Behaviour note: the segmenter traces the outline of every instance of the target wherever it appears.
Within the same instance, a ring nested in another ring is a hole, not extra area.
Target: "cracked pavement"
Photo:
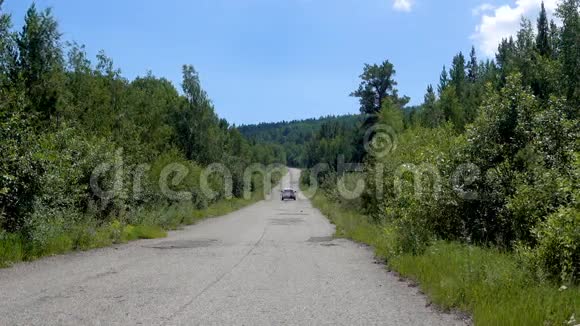
[[[143,240],[107,248],[46,258],[30,263],[22,263],[0,271],[0,325],[296,325],[463,325],[462,321],[453,315],[440,313],[428,306],[425,297],[414,288],[387,272],[383,265],[375,263],[371,249],[344,239],[333,239],[334,227],[302,196],[296,201],[281,202],[275,192],[273,199],[260,202],[223,217],[208,219],[179,231],[171,232],[165,239]],[[299,171],[291,168],[289,174],[282,183],[298,190]]]

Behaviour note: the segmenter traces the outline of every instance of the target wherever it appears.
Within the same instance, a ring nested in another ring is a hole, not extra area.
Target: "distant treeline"
[[[244,125],[239,127],[240,132],[255,144],[266,144],[272,146],[277,146],[279,152],[283,152],[287,160],[287,164],[294,167],[306,167],[314,165],[322,161],[331,163],[336,161],[337,152],[350,157],[354,156],[354,149],[352,145],[352,140],[362,121],[362,115],[356,115],[330,116],[314,119],[297,120],[288,122],[284,121],[275,123],[262,123],[255,125]]]

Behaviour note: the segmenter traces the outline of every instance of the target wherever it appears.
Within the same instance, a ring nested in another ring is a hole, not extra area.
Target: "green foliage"
[[[410,98],[406,96],[400,97],[396,88],[397,83],[394,79],[396,72],[392,63],[391,64],[388,60],[379,65],[375,64],[364,64],[363,72],[360,76],[361,82],[358,89],[349,95],[359,98],[360,106],[360,111],[363,117],[362,132],[356,134],[354,138],[355,152],[353,158],[360,162],[364,160],[367,155],[365,144],[369,137],[366,133],[367,129],[372,130],[379,120],[379,115],[383,109],[383,105],[392,106],[402,110],[407,103],[409,102]],[[370,136],[375,137],[374,132]],[[384,104],[388,101],[390,103]]]
[[[62,85],[63,79],[63,63],[60,42],[60,34],[57,23],[49,8],[39,13],[33,4],[26,13],[24,26],[17,39],[18,51],[18,59],[16,68],[22,79],[30,105],[30,110],[41,114],[43,118],[50,118],[57,113],[57,109],[60,99],[59,89]]]
[[[310,167],[320,162],[335,163],[339,154],[345,155],[347,160],[352,150],[348,148],[353,144],[353,138],[360,119],[360,115],[347,115],[335,117],[333,116],[297,121],[270,123],[264,123],[239,127],[240,132],[252,141],[256,143],[255,148],[256,161],[268,163],[282,163],[287,162],[288,165],[296,167]],[[323,139],[327,144],[320,144]],[[286,160],[278,158],[286,156]],[[325,157],[319,156],[318,152]]]
[[[546,221],[537,227],[535,231],[537,235],[538,245],[535,254],[537,263],[540,264],[541,269],[551,275],[557,275],[562,282],[568,282],[580,279],[580,210],[577,208],[561,208],[561,209],[547,217]]]
[[[388,126],[393,129],[395,133],[400,133],[404,130],[405,126],[404,124],[405,116],[403,111],[393,103],[390,99],[386,99],[383,103],[381,110],[378,114],[379,120],[380,123]]]
[[[184,168],[184,175],[177,185],[171,185],[170,190],[176,192],[182,192],[186,191],[191,193],[191,198],[168,198],[169,204],[176,203],[182,201],[190,201],[194,206],[199,208],[207,206],[209,198],[205,198],[201,191],[199,182],[202,168],[194,162],[186,159],[182,153],[176,150],[171,150],[157,157],[153,162],[149,171],[149,181],[153,189],[150,195],[153,202],[158,202],[163,196],[163,190],[159,181],[164,179],[170,182],[176,175],[178,169]],[[214,182],[211,189],[222,189],[223,196],[223,182],[222,187],[218,187]],[[217,181],[213,179],[210,181]],[[145,197],[143,200],[147,200]]]
[[[558,50],[559,58],[562,67],[561,74],[564,78],[564,94],[571,105],[571,109],[570,115],[574,117],[578,116],[580,105],[580,15],[579,11],[580,5],[580,1],[576,0],[563,0],[557,8],[556,14],[562,21],[563,25],[559,32],[559,46]]]
[[[461,98],[464,94],[464,89],[467,81],[466,68],[466,63],[464,55],[461,52],[455,56],[453,60],[450,72],[450,84],[455,90],[457,96]]]
[[[4,231],[0,231],[0,267],[5,267],[12,262],[17,262],[22,260],[24,256],[22,242],[22,240],[20,236],[16,234],[11,234]]]
[[[562,291],[550,284],[538,283],[519,265],[518,259],[511,254],[503,253],[496,250],[469,246],[453,243],[438,242],[432,246],[422,256],[405,255],[392,259],[389,265],[404,276],[419,282],[423,291],[429,296],[434,303],[447,309],[455,308],[473,313],[473,322],[478,325],[563,325],[580,313],[580,288],[572,287]]]
[[[443,92],[443,90],[445,90],[449,84],[449,77],[446,66],[443,66],[443,68],[439,79],[440,79],[438,87],[438,92],[440,96]]]
[[[0,221],[2,226],[9,231],[13,231],[23,227],[26,214],[31,210],[33,205],[35,192],[39,186],[38,181],[38,165],[35,160],[32,153],[28,149],[33,143],[33,139],[30,135],[31,128],[29,123],[23,119],[24,115],[18,112],[5,112],[0,112],[0,116],[2,123],[2,128],[0,128],[0,149],[4,154],[4,159],[0,161]]]
[[[452,122],[456,129],[462,130],[465,124],[465,120],[463,108],[460,103],[458,95],[454,87],[449,87],[444,90],[438,103],[440,113],[441,111],[446,122]]]
[[[326,163],[330,165],[331,170],[338,171],[338,161],[343,159],[343,162],[351,162],[355,150],[352,141],[354,135],[353,130],[346,125],[331,121],[324,123],[319,131],[310,142],[306,143],[306,165],[310,167],[314,166],[319,163]]]
[[[358,90],[354,91],[351,96],[359,98],[360,104],[360,109],[361,113],[372,116],[380,111],[384,100],[390,98],[395,103],[402,107],[410,101],[408,97],[399,98],[396,88],[397,82],[393,79],[396,72],[392,63],[391,64],[388,60],[379,65],[375,64],[372,65],[366,64],[360,77],[361,81]]]
[[[527,268],[522,267],[523,260],[518,254],[502,252],[496,249],[472,246],[453,242],[435,241],[414,253],[414,232],[405,228],[411,225],[401,224],[376,224],[360,213],[360,209],[339,203],[325,193],[319,192],[313,199],[313,204],[337,226],[336,236],[347,238],[373,246],[378,257],[386,259],[389,267],[401,275],[419,283],[422,291],[427,294],[432,302],[444,309],[458,309],[471,314],[475,325],[562,325],[571,321],[580,314],[580,289],[576,286],[562,287],[539,281]]]
[[[192,65],[185,65],[183,68],[183,89],[187,102],[182,104],[181,108],[175,115],[176,131],[178,143],[188,159],[197,161],[203,164],[210,164],[219,160],[219,152],[211,149],[223,147],[221,131],[218,118],[214,111],[213,106],[207,95],[201,87],[199,77]]]
[[[386,225],[392,253],[420,255],[435,238],[485,246],[496,246],[505,250],[523,248],[529,258],[521,269],[528,269],[541,280],[578,282],[577,202],[579,134],[577,88],[577,65],[579,58],[579,0],[568,0],[560,3],[557,12],[563,23],[561,27],[547,21],[545,9],[541,10],[537,35],[529,20],[523,19],[516,37],[503,40],[494,61],[479,62],[474,48],[467,61],[461,52],[453,58],[451,71],[444,68],[440,78],[438,99],[430,85],[420,108],[402,108],[397,105],[393,76],[394,68],[387,61],[381,66],[365,66],[359,91],[354,94],[361,99],[361,112],[373,115],[358,133],[358,137],[383,125],[389,126],[395,135],[389,135],[394,145],[386,155],[352,156],[359,162],[364,162],[364,174],[367,187],[361,200],[353,202],[378,225]],[[319,174],[326,194],[336,202],[343,203],[332,189],[345,175]],[[321,145],[308,148],[313,158],[325,157],[318,149],[326,144],[323,139],[317,139]],[[370,139],[371,147],[385,137],[377,132]],[[310,160],[309,166],[315,165],[317,160]]]
[[[233,177],[233,208],[249,203],[243,196],[243,171],[252,162],[262,163],[285,162],[285,154],[281,146],[251,144],[236,128],[217,116],[208,94],[202,88],[198,74],[190,64],[183,67],[183,95],[166,79],[156,77],[150,72],[131,81],[124,78],[112,59],[100,50],[94,65],[86,54],[85,47],[74,42],[63,45],[57,21],[49,9],[40,11],[33,4],[27,12],[20,32],[13,31],[11,17],[0,10],[0,150],[4,155],[0,163],[0,225],[1,243],[0,263],[57,254],[74,249],[86,250],[132,239],[164,236],[161,228],[172,229],[199,219],[196,212],[207,209],[229,197],[223,175],[212,173],[207,182],[216,193],[212,196],[203,192],[200,177],[204,168],[215,163],[229,171]],[[189,192],[188,198],[168,197],[169,193]],[[252,185],[258,191],[262,185],[255,179]]]
[[[440,126],[445,120],[445,114],[441,109],[441,105],[437,104],[437,99],[433,89],[430,84],[425,95],[424,102],[420,111],[418,114],[420,118],[417,120],[419,121],[418,125],[421,125],[433,128]],[[440,94],[445,91],[441,90]]]
[[[6,95],[5,93],[5,88],[8,87],[11,78],[10,74],[12,68],[15,64],[15,57],[14,55],[16,46],[15,41],[14,34],[11,30],[12,27],[11,16],[3,12],[2,5],[4,0],[0,0],[0,87],[1,85],[0,95],[3,99]]]
[[[138,209],[121,219],[115,219],[106,223],[97,223],[88,216],[67,220],[73,217],[70,212],[63,212],[59,218],[54,217],[49,221],[43,218],[36,218],[33,220],[42,221],[35,228],[31,228],[25,233],[10,233],[0,230],[0,267],[5,267],[24,260],[33,260],[45,256],[62,254],[72,250],[88,250],[140,239],[151,239],[165,237],[168,233],[164,230],[173,230],[185,225],[193,224],[205,218],[221,216],[263,199],[260,191],[256,191],[250,199],[237,198],[230,200],[222,200],[202,209],[197,209],[190,203],[183,202],[165,206]],[[273,181],[278,182],[279,178]]]
[[[142,239],[150,239],[161,238],[166,237],[167,234],[161,227],[157,226],[143,225],[134,227],[129,225],[123,231],[122,239],[129,241],[133,240]]]
[[[549,23],[548,21],[547,14],[544,3],[542,1],[540,15],[537,22],[537,26],[538,34],[536,40],[536,46],[538,51],[540,55],[545,56],[551,55],[552,51],[550,47]]]
[[[471,83],[475,83],[479,80],[480,76],[479,72],[480,68],[480,64],[478,61],[476,51],[474,46],[473,45],[470,54],[470,59],[466,66],[467,70],[468,70],[467,75],[468,81]]]
[[[427,249],[434,239],[432,231],[428,226],[429,220],[421,210],[421,206],[411,204],[410,209],[405,210],[404,215],[391,222],[385,229],[385,235],[389,240],[389,256],[395,256],[405,253],[415,255],[420,255]]]
[[[571,196],[570,189],[566,184],[574,184],[578,178],[571,173],[573,161],[571,154],[577,152],[577,132],[572,122],[565,118],[565,109],[559,101],[552,102],[547,109],[533,97],[530,90],[521,85],[520,76],[515,75],[507,79],[507,83],[500,93],[489,92],[482,108],[482,112],[478,119],[468,131],[469,144],[467,150],[469,159],[488,174],[474,185],[479,189],[483,200],[465,207],[466,212],[477,212],[470,224],[486,231],[478,235],[472,234],[473,239],[503,243],[507,245],[516,239],[531,242],[531,230],[548,215],[562,206],[570,205]]]

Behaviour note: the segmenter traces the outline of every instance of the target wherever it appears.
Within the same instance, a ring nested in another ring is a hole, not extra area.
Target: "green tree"
[[[483,171],[489,171],[485,178],[480,179],[477,188],[485,200],[470,203],[466,202],[463,208],[467,218],[467,224],[474,240],[486,242],[498,242],[504,245],[509,245],[513,238],[514,229],[509,214],[504,214],[507,200],[514,192],[514,174],[517,169],[517,154],[523,150],[532,139],[530,131],[534,115],[537,111],[538,104],[528,87],[522,85],[522,77],[520,73],[508,77],[506,86],[498,93],[493,89],[488,87],[482,108],[477,119],[467,132],[469,159]]]
[[[436,96],[433,88],[430,84],[427,89],[421,111],[421,120],[423,125],[433,128],[437,127],[442,124],[445,120],[445,115],[440,109],[440,105],[438,105]]]
[[[15,60],[16,56],[15,51],[14,36],[11,31],[12,25],[10,15],[3,12],[2,5],[4,0],[0,0],[0,92],[3,92],[9,85],[11,73],[14,69]]]
[[[447,66],[443,66],[442,72],[441,72],[439,80],[438,91],[439,95],[441,95],[445,89],[449,84],[449,76],[446,67]]]
[[[552,54],[552,51],[550,43],[550,28],[544,3],[542,0],[540,15],[537,22],[537,29],[538,33],[536,39],[536,46],[539,53],[543,56],[548,56]]]
[[[387,100],[393,105],[402,110],[404,106],[411,100],[405,96],[401,98],[398,96],[398,92],[396,88],[397,83],[394,78],[396,72],[393,65],[387,60],[380,65],[374,64],[373,65],[365,64],[363,72],[360,76],[362,80],[357,90],[350,95],[359,98],[360,104],[360,111],[364,116],[364,120],[361,128],[355,138],[355,160],[362,161],[367,155],[364,142],[374,138],[374,133],[367,137],[366,132],[379,121],[379,112],[381,111],[383,103]]]
[[[42,114],[44,118],[51,118],[56,114],[62,86],[63,68],[63,61],[60,41],[61,35],[59,31],[57,22],[54,18],[50,9],[38,12],[34,4],[27,11],[23,28],[17,39],[19,56],[18,69],[22,76],[31,110]]]
[[[467,65],[467,71],[468,69],[467,77],[470,83],[474,83],[478,81],[479,75],[479,63],[477,58],[476,51],[474,46],[473,45],[470,54],[470,59]]]
[[[460,100],[454,87],[447,87],[443,92],[438,103],[439,108],[438,111],[442,113],[446,121],[452,122],[456,130],[463,130],[465,123],[465,118],[463,109]]]
[[[186,100],[175,117],[178,141],[183,149],[188,159],[194,160],[203,164],[209,164],[220,161],[221,157],[221,152],[214,149],[222,148],[223,141],[219,125],[219,120],[214,111],[213,105],[208,97],[206,92],[202,89],[198,73],[192,65],[183,65],[183,82],[182,87]]]
[[[66,115],[68,119],[77,119],[82,121],[84,115],[92,106],[95,95],[91,93],[95,88],[95,80],[92,68],[91,63],[87,56],[84,45],[80,45],[76,43],[70,43],[67,58],[67,73],[66,87],[69,92],[67,101],[69,105]]]
[[[149,161],[153,160],[157,156],[171,148],[172,142],[176,137],[175,130],[171,124],[171,113],[180,104],[178,92],[170,81],[164,78],[157,78],[150,73],[143,77],[138,77],[128,86],[125,105],[127,114],[125,118],[130,125],[134,136],[138,143],[148,144],[148,150],[144,151],[147,155],[143,159]],[[126,137],[130,137],[127,133]]]
[[[512,36],[508,37],[510,38],[502,39],[498,47],[498,50],[496,54],[496,62],[498,66],[499,74],[499,86],[504,86],[508,75],[515,73],[518,69],[517,64],[517,50],[515,42]]]
[[[467,76],[465,71],[466,65],[465,58],[462,52],[458,53],[453,59],[452,67],[450,71],[450,85],[454,86],[457,96],[461,98],[464,93]]]
[[[373,125],[377,120],[376,115],[381,109],[382,103],[386,98],[390,98],[393,102],[402,107],[408,103],[409,99],[408,97],[399,98],[397,88],[396,90],[397,83],[394,79],[396,72],[392,63],[387,60],[380,65],[374,64],[373,65],[365,64],[363,72],[360,76],[361,80],[358,90],[354,91],[351,96],[359,98],[360,104],[360,112],[369,116],[366,122],[367,125]]]
[[[428,85],[425,96],[424,97],[424,104],[428,105],[433,104],[435,103],[437,99],[432,85]]]
[[[522,17],[520,24],[520,29],[517,33],[516,42],[516,46],[518,51],[520,55],[524,54],[527,55],[531,54],[535,49],[535,45],[536,37],[532,23],[528,18]]]
[[[535,69],[537,66],[536,38],[534,28],[531,21],[526,18],[522,18],[520,30],[517,32],[516,43],[517,53],[515,63],[518,72],[522,74],[523,82],[524,84],[529,85],[534,82],[535,76]]]
[[[563,0],[560,4],[556,12],[557,16],[561,19],[563,24],[560,35],[561,39],[559,53],[562,66],[562,74],[565,78],[565,95],[570,102],[570,107],[574,108],[570,113],[571,116],[577,116],[580,105],[580,17],[579,12],[580,4],[580,0]]]

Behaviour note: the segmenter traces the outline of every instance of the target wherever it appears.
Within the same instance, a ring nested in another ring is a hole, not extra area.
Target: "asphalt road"
[[[305,199],[283,203],[275,195],[272,200],[261,202],[220,218],[209,219],[180,231],[170,233],[169,238],[134,242],[125,245],[49,258],[0,270],[0,325],[298,325],[374,325],[440,325],[463,324],[456,316],[438,313],[426,305],[426,300],[417,290],[386,271],[384,266],[375,263],[371,249],[346,240],[331,238],[335,228]],[[283,182],[297,188],[299,171],[292,169]]]

